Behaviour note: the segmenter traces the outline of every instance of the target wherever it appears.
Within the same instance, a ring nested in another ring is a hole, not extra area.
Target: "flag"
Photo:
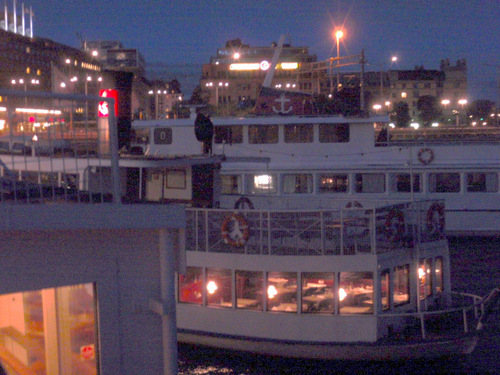
[[[260,115],[312,115],[316,114],[315,108],[312,95],[304,93],[274,89],[266,87],[262,87],[260,94],[256,102],[255,110],[255,114]]]

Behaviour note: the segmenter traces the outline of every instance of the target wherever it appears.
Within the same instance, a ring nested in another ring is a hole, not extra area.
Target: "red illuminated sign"
[[[106,89],[104,90],[100,90],[100,94],[99,92],[100,97],[104,97],[113,98],[115,101],[114,109],[115,113],[115,117],[118,117],[118,91],[116,90],[110,89]],[[108,102],[102,101],[103,102],[99,102],[98,109],[98,116],[101,117],[108,117],[109,113]]]

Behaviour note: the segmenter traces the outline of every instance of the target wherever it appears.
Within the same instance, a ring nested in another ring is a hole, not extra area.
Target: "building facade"
[[[246,102],[254,103],[260,92],[261,87],[278,45],[274,43],[266,47],[253,47],[242,43],[240,39],[226,41],[225,47],[217,50],[216,56],[211,57],[210,62],[203,65],[200,86],[208,104],[215,106],[227,106],[236,105],[244,106]],[[314,89],[308,77],[302,76],[296,73],[302,65],[316,61],[317,57],[309,53],[308,47],[295,47],[288,43],[284,43],[280,54],[271,84],[272,87],[294,91],[304,91],[309,92]]]

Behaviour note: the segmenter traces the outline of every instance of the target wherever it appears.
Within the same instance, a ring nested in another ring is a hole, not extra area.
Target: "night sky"
[[[321,61],[337,54],[332,31],[338,26],[345,26],[346,35],[341,44],[340,54],[359,54],[364,47],[367,60],[374,65],[366,70],[395,69],[412,69],[418,64],[427,69],[438,69],[441,59],[449,58],[454,64],[459,59],[466,58],[469,70],[469,100],[482,99],[500,101],[500,0],[420,0],[416,1],[388,0],[310,0],[199,1],[109,0],[81,0],[75,1],[25,0],[26,5],[31,5],[35,14],[34,29],[35,36],[45,37],[60,43],[80,48],[78,33],[86,40],[119,40],[128,48],[137,48],[149,63],[158,62],[170,64],[191,63],[206,63],[227,40],[238,38],[252,46],[266,46],[279,39],[281,33],[289,34],[293,46],[309,46],[311,53],[316,54]],[[398,56],[398,63],[390,65],[392,55]]]

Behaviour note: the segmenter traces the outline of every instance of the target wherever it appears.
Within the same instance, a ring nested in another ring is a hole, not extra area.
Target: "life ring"
[[[235,247],[239,247],[244,246],[247,241],[249,237],[249,227],[243,216],[237,213],[232,213],[225,218],[221,226],[221,234],[223,239],[225,243]]]
[[[434,153],[432,149],[428,148],[422,148],[424,149],[420,149],[418,153],[418,159],[421,164],[426,165],[430,164],[434,159]]]
[[[386,220],[385,226],[387,238],[389,241],[394,242],[400,241],[404,233],[405,229],[405,225],[404,214],[401,210],[393,209],[388,214]]]
[[[252,202],[246,197],[242,196],[235,202],[234,209],[238,209],[236,210],[243,209],[254,209],[254,206]]]
[[[433,203],[429,208],[427,212],[427,226],[428,232],[432,235],[437,235],[441,236],[444,234],[445,226],[445,209],[444,204],[440,203]]]

